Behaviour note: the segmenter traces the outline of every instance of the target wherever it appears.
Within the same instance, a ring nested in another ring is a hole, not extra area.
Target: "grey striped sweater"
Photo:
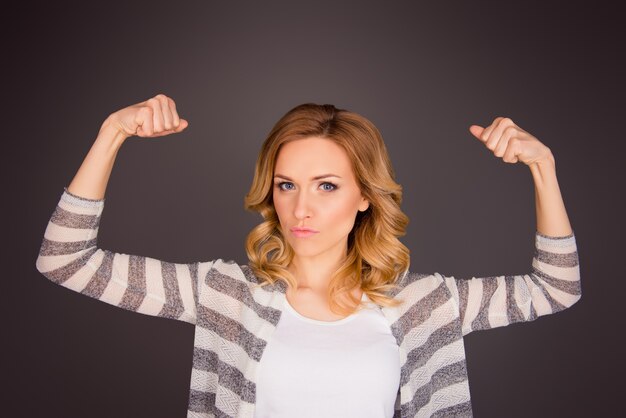
[[[97,248],[97,231],[105,200],[91,200],[72,195],[65,190],[48,224],[37,261],[37,269],[52,281],[75,291],[125,309],[145,314],[181,320],[195,325],[194,355],[187,417],[254,417],[256,372],[264,350],[280,318],[285,300],[286,286],[281,282],[261,288],[258,280],[248,266],[218,260],[186,264],[176,264],[145,257],[115,253]],[[463,340],[463,335],[472,331],[502,326],[556,312],[574,304],[581,296],[578,257],[574,235],[563,237],[549,237],[535,233],[536,250],[529,273],[523,275],[462,279],[435,274],[405,273],[400,280],[398,289],[391,294],[406,301],[397,308],[381,308],[401,350],[401,377],[395,417],[472,416]]]

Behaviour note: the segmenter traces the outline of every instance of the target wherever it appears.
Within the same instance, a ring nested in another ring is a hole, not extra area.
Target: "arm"
[[[572,231],[561,194],[557,179],[554,156],[550,153],[544,159],[531,164],[529,166],[534,182],[535,188],[535,203],[536,211],[537,231],[548,236],[564,236],[572,234]]]
[[[457,279],[453,277],[443,277],[458,306],[463,334],[478,330],[488,329],[525,321],[531,321],[541,316],[561,311],[571,306],[581,298],[580,276],[576,243],[574,235],[559,237],[548,237],[536,231],[535,238],[535,252],[530,270],[528,274],[494,276],[485,278]]]
[[[188,122],[178,116],[175,103],[171,98],[159,94],[153,98],[120,110],[110,115],[103,123],[95,141],[78,171],[68,188],[69,193],[88,199],[99,200],[104,198],[105,192],[117,153],[127,138],[134,135],[149,138],[167,135],[180,132],[188,126]]]
[[[38,270],[51,281],[72,290],[124,309],[154,316],[160,316],[195,323],[198,294],[198,282],[211,268],[212,262],[178,264],[162,261],[147,257],[116,253],[98,248],[97,243],[98,228],[104,204],[104,200],[88,200],[65,191],[52,215],[47,227],[36,264]]]
[[[161,316],[195,323],[198,279],[206,274],[212,263],[175,264],[144,257],[115,253],[97,248],[97,232],[104,204],[104,193],[117,152],[122,144],[133,132],[141,136],[158,136],[173,132],[179,132],[187,126],[186,121],[178,121],[178,127],[167,131],[157,108],[152,111],[145,110],[147,101],[112,114],[104,123],[97,138],[70,186],[63,194],[48,224],[36,264],[39,271],[52,281],[76,291],[122,308],[150,315]],[[144,114],[150,116],[150,121],[141,119]],[[152,106],[160,103],[152,101]],[[161,122],[155,121],[155,115]]]
[[[551,151],[534,137],[517,126],[509,118],[497,118],[492,125],[484,129],[474,124],[470,129],[471,133],[480,140],[498,157],[509,163],[522,162],[529,166],[535,185],[535,198],[537,222],[537,231],[535,237],[535,252],[530,273],[522,275],[467,279],[444,278],[458,303],[464,334],[480,329],[486,329],[522,321],[530,321],[540,316],[560,311],[574,304],[581,296],[579,263],[575,238],[564,205],[556,176],[555,161]]]

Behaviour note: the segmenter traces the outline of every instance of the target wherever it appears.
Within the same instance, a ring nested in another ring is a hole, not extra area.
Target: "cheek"
[[[325,218],[330,222],[340,224],[352,225],[355,220],[357,210],[357,206],[350,200],[342,200],[340,201],[336,201],[323,206],[321,210],[326,214]]]
[[[278,198],[274,197],[272,202],[273,202],[274,209],[276,212],[280,222],[284,219],[288,209],[287,208],[287,203],[286,199],[282,198]]]

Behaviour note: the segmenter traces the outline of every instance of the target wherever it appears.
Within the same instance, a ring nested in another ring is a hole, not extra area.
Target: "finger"
[[[176,128],[179,126],[180,122],[180,118],[178,114],[174,100],[170,98],[168,98],[168,102],[169,108],[172,114],[172,119],[173,127]]]
[[[483,133],[484,129],[483,127],[476,125],[471,125],[469,129],[470,133],[477,138],[482,141],[481,134]]]
[[[174,133],[170,130],[165,130],[163,131],[154,133],[154,134],[150,136],[152,138],[164,136],[168,135],[172,133]]]
[[[161,105],[159,100],[155,98],[152,98],[147,101],[147,104],[152,108],[153,112],[153,123],[154,133],[160,132],[164,130],[164,123],[163,116],[161,108]]]
[[[157,137],[169,135],[174,133],[178,133],[185,129],[188,125],[187,121],[181,118],[181,122],[178,127],[169,130],[165,130],[161,132],[155,133],[151,136],[153,137]]]
[[[518,139],[513,137],[508,140],[508,143],[506,149],[503,156],[503,161],[509,163],[514,163],[518,162],[517,155],[519,151],[519,145],[520,143]]]
[[[488,141],[492,131],[502,118],[503,117],[496,117],[490,126],[486,127],[481,136],[482,140],[486,143]]]
[[[171,130],[173,127],[173,120],[168,101],[168,97],[162,94],[155,96],[159,102],[161,107],[161,111],[163,116],[164,130]]]
[[[503,156],[508,144],[508,138],[502,137],[501,137],[496,146],[496,147],[493,152],[496,157],[501,157]]]
[[[153,122],[153,111],[151,107],[146,104],[146,106],[142,106],[137,113],[135,120],[138,126],[137,135],[142,136],[148,136],[152,135],[154,131]]]
[[[494,150],[494,155],[498,157],[503,157],[509,142],[511,138],[518,134],[515,127],[509,126],[504,131]]]
[[[489,138],[486,145],[491,151],[495,150],[497,144],[502,136],[504,130],[510,126],[514,126],[513,121],[509,118],[500,118],[500,120],[494,128],[490,134]]]
[[[189,124],[187,120],[183,119],[180,119],[180,123],[179,124],[173,131],[177,133],[180,132],[187,128]]]

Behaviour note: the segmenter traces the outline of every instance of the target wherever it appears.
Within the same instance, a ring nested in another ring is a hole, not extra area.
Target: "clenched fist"
[[[144,137],[154,137],[163,136],[183,131],[188,125],[187,121],[179,117],[174,100],[162,94],[157,94],[156,96],[145,101],[122,109],[110,115],[107,119],[105,123],[115,128],[125,137],[135,136]]]
[[[520,161],[527,165],[542,161],[543,160],[553,158],[550,149],[543,144],[535,137],[518,126],[509,118],[501,117],[497,117],[492,124],[485,128],[473,124],[469,129],[472,134],[484,143],[486,147],[492,151],[496,157],[501,157],[504,162],[513,163]]]

